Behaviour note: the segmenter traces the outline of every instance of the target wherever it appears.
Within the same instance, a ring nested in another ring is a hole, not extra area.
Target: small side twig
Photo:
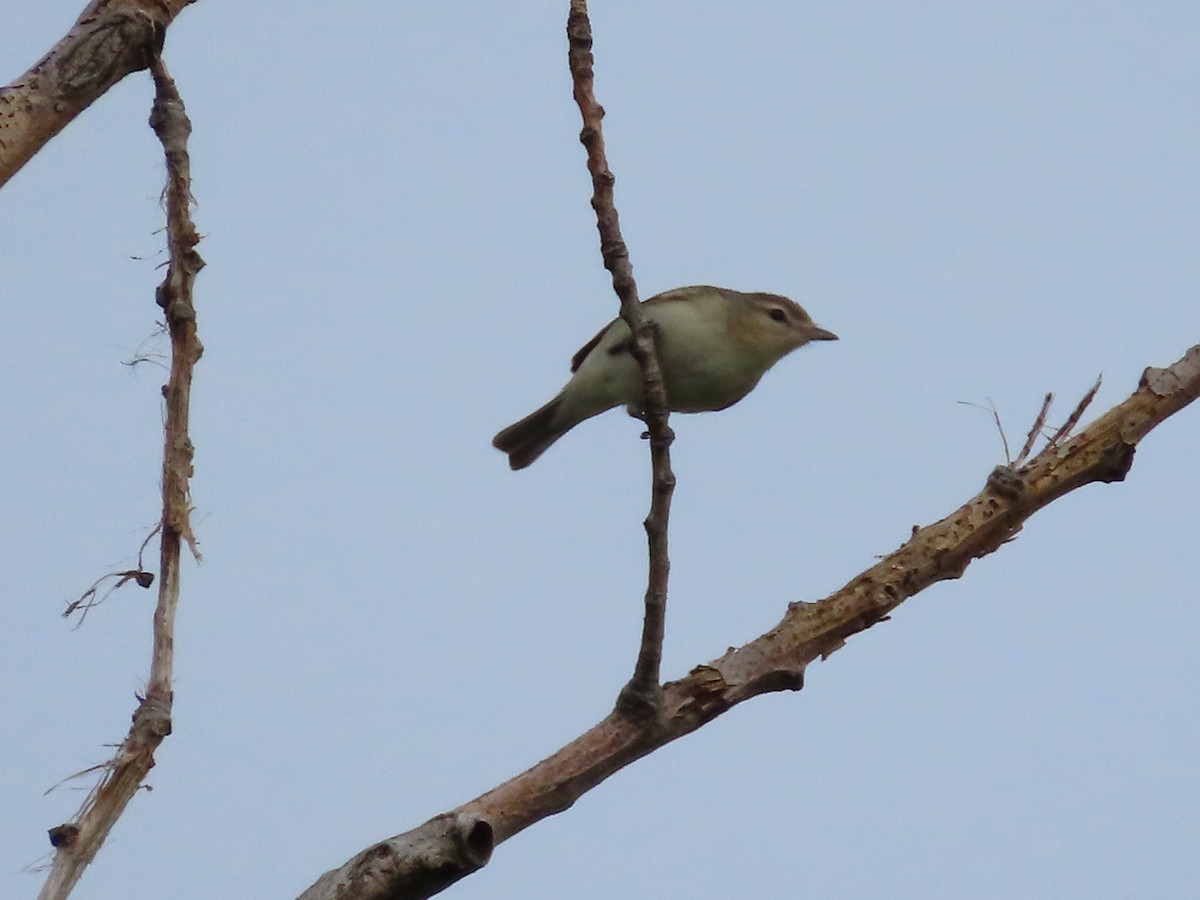
[[[69,603],[62,614],[62,618],[69,618],[78,610],[82,610],[75,628],[80,627],[91,609],[103,603],[113,592],[131,581],[146,589],[152,586],[154,579],[154,574],[140,568],[109,573],[96,580],[78,599]],[[100,587],[111,578],[113,582],[101,595]]]
[[[197,335],[191,285],[204,263],[194,248],[200,238],[190,218],[190,169],[187,142],[191,127],[180,96],[160,56],[149,63],[157,91],[149,122],[165,149],[168,179],[164,194],[170,262],[165,279],[157,291],[156,301],[165,313],[172,354],[168,384],[164,387],[165,409],[159,592],[154,618],[152,661],[147,689],[134,714],[132,726],[110,761],[103,765],[103,774],[72,821],[49,830],[55,852],[49,875],[38,900],[65,899],[88,866],[154,764],[154,752],[171,730],[174,619],[179,597],[180,550],[185,542],[198,557],[189,520],[189,491],[193,450],[188,431],[190,391],[193,367],[203,351]]]
[[[993,401],[989,397],[987,406],[969,401],[957,401],[961,405],[965,405],[990,412],[999,435],[1002,441],[1006,463],[1012,465],[1012,459],[1006,435],[998,412]]]
[[[627,247],[622,238],[613,190],[615,179],[607,163],[601,123],[605,112],[594,96],[593,41],[586,0],[571,0],[567,28],[569,47],[568,58],[575,98],[584,124],[579,138],[587,151],[587,162],[593,185],[592,205],[596,213],[604,266],[611,272],[614,289],[621,301],[621,314],[634,336],[632,353],[640,368],[644,385],[644,418],[649,434],[652,464],[652,495],[650,511],[644,523],[649,545],[649,569],[642,637],[634,674],[618,698],[617,711],[646,721],[656,716],[661,698],[660,673],[669,572],[668,521],[675,480],[668,451],[674,436],[668,424],[668,408],[663,376],[656,350],[654,329],[642,312]]]
[[[1055,447],[1060,440],[1069,435],[1080,420],[1087,408],[1095,397],[1101,385],[1102,376],[1098,376],[1096,381],[1080,400],[1066,421],[1051,437],[1048,442],[1047,447]]]
[[[1053,392],[1047,392],[1044,397],[1043,403],[1035,420],[1027,435],[1026,441],[1016,459],[1011,465],[1019,465],[1029,456],[1038,435],[1042,432],[1054,397]]]
[[[143,364],[149,363],[169,372],[169,360],[166,355],[158,350],[156,345],[166,333],[165,323],[159,322],[152,333],[142,340],[132,353],[129,358],[122,361],[122,365],[134,370]]]
[[[109,573],[96,580],[78,599],[70,603],[62,614],[63,618],[68,618],[79,609],[84,610],[74,628],[79,628],[92,608],[104,602],[113,592],[132,580],[146,590],[155,582],[153,573],[146,571],[143,564],[144,553],[149,543],[161,530],[161,520],[150,531],[139,547],[135,569]],[[101,596],[99,592],[100,586],[109,579],[117,579]]]
[[[1053,392],[1047,392],[1034,422],[1030,428],[1023,446],[1015,459],[1011,457],[1007,440],[998,412],[990,399],[987,407],[966,401],[958,401],[962,404],[990,411],[1003,443],[1006,463],[1000,468],[1014,470],[1021,466],[1030,456],[1038,436],[1044,434],[1048,416],[1054,397]],[[1101,385],[1101,376],[1096,381],[1080,400],[1065,422],[1049,437],[1043,450],[1055,447],[1060,441],[1069,436],[1096,395]]]

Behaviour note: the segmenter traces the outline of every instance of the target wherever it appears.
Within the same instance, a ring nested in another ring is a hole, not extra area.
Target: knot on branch
[[[1096,469],[1096,480],[1103,483],[1110,483],[1123,481],[1131,469],[1136,451],[1135,445],[1128,443],[1116,443],[1107,449]]]
[[[80,835],[80,830],[79,826],[73,823],[65,823],[49,829],[48,834],[51,845],[56,848],[69,849],[74,845]]]
[[[586,9],[582,10],[572,8],[567,21],[567,33],[569,41],[573,49],[591,51],[593,44],[593,37]]]
[[[675,438],[674,431],[665,423],[658,434],[649,430],[644,433],[644,437],[649,440],[652,449],[667,449],[672,445]],[[656,487],[673,488],[676,484],[676,479],[672,471],[664,474],[660,481],[656,483]],[[655,523],[647,519],[647,528],[654,527]]]
[[[477,870],[489,861],[495,842],[494,829],[488,821],[476,815],[463,812],[440,815],[410,831],[378,843],[359,854],[339,868],[326,873],[301,895],[300,900],[332,900],[339,897],[386,897],[392,900],[414,900],[431,897],[455,882]]]
[[[67,99],[101,92],[129,73],[147,68],[162,47],[166,29],[159,22],[139,11],[120,9],[105,12],[82,25],[77,38],[66,47],[58,60],[55,73],[60,91]]]
[[[172,721],[171,717],[172,699],[169,693],[165,696],[149,696],[143,699],[132,717],[135,730],[140,730],[160,738],[166,737],[172,733]]]
[[[611,271],[618,260],[624,261],[628,259],[629,255],[627,246],[623,240],[619,239],[602,241],[601,246],[602,257],[607,268]]]
[[[186,114],[184,104],[176,94],[174,97],[158,97],[154,102],[148,122],[162,143],[168,147],[168,152],[186,152],[186,143],[192,131],[190,119]]]
[[[613,712],[634,724],[647,733],[656,733],[662,726],[663,691],[661,686],[655,682],[651,683],[643,683],[635,677],[628,682],[619,693]]]
[[[1025,491],[1025,484],[1023,478],[1012,466],[996,466],[987,478],[987,486],[997,494],[1010,500],[1018,500]]]

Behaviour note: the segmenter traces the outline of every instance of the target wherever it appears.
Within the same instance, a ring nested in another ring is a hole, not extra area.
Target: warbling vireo
[[[811,341],[837,340],[836,334],[816,326],[804,309],[786,297],[768,293],[747,293],[711,286],[691,286],[668,291],[643,301],[644,314],[657,328],[657,348],[670,410],[681,412],[713,411],[728,408],[748,394],[769,368],[787,354]],[[553,400],[496,435],[492,445],[508,454],[512,470],[529,466],[552,444],[581,421],[623,404],[636,416],[641,408],[644,390],[641,372],[631,353],[631,333],[625,322],[617,317],[577,352],[571,361],[572,378]]]

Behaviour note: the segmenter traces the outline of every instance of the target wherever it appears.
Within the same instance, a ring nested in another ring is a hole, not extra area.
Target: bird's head
[[[827,341],[838,340],[837,335],[816,325],[803,307],[786,297],[772,293],[759,292],[730,297],[730,328],[736,339],[755,352],[769,366],[794,350],[811,341]]]

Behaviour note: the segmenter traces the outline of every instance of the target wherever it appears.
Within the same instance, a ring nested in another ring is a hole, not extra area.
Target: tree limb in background
[[[40,60],[13,83],[0,88],[0,186],[4,185],[36,152],[89,105],[128,74],[147,68],[161,50],[166,28],[192,0],[94,0],[85,9],[69,32]]]
[[[647,727],[653,727],[661,702],[660,672],[669,576],[668,529],[671,500],[676,481],[671,467],[669,449],[674,437],[669,425],[665,384],[656,349],[654,327],[642,313],[626,245],[621,234],[613,191],[615,179],[607,163],[602,126],[604,110],[595,98],[591,27],[586,0],[571,0],[567,28],[569,46],[568,59],[575,99],[584,123],[579,139],[587,151],[587,163],[593,185],[592,205],[596,214],[603,260],[622,305],[620,314],[635,337],[630,350],[641,371],[645,396],[642,413],[649,433],[652,467],[651,509],[644,523],[648,538],[649,567],[641,642],[633,676],[618,696],[617,712],[635,717]]]
[[[325,877],[302,895],[304,900],[408,900],[427,897],[485,864],[493,847],[544,818],[568,809],[579,797],[622,768],[662,746],[697,729],[739,703],[761,694],[802,688],[806,666],[840,648],[849,637],[887,618],[905,600],[937,582],[961,577],[970,563],[1012,541],[1032,514],[1071,491],[1091,483],[1122,481],[1131,468],[1137,443],[1157,425],[1200,397],[1200,347],[1198,343],[1168,369],[1146,368],[1134,393],[1063,444],[1059,435],[1023,466],[997,466],[979,494],[938,522],[916,530],[904,544],[830,596],[813,603],[792,602],[779,624],[754,640],[692,670],[685,678],[664,685],[659,729],[650,731],[616,712],[542,762],[487,793],[407,833],[376,844]],[[453,847],[473,842],[472,862],[452,875],[439,868],[440,887],[414,873],[429,859],[449,860]],[[443,854],[406,855],[406,848],[415,838],[441,832],[449,845]],[[373,864],[373,881],[349,882],[338,875]],[[420,890],[397,889],[423,883]]]
[[[186,542],[195,555],[195,539],[190,526],[189,480],[192,473],[193,449],[188,432],[190,393],[193,369],[203,350],[197,337],[192,292],[193,280],[204,264],[195,247],[200,239],[190,218],[190,170],[187,142],[191,128],[180,95],[160,58],[150,62],[157,91],[150,122],[165,150],[168,178],[165,192],[169,262],[166,277],[157,290],[156,302],[164,311],[172,352],[169,380],[164,388],[165,408],[159,591],[154,618],[151,670],[146,692],[134,714],[131,728],[73,821],[50,830],[50,838],[57,850],[39,900],[59,900],[68,896],[154,764],[154,752],[171,730],[174,619],[179,597],[179,572],[181,549]]]

